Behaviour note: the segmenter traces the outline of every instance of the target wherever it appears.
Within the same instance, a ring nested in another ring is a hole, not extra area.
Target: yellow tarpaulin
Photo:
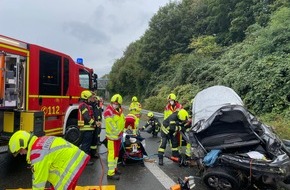
[[[113,185],[109,185],[107,186],[101,186],[101,188],[98,186],[82,186],[84,187],[80,186],[78,186],[74,189],[77,190],[115,190],[115,186]],[[5,189],[8,190],[30,190],[32,189],[27,189],[20,188],[16,189]]]

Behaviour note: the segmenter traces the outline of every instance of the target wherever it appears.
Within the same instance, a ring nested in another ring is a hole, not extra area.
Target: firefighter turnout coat
[[[90,105],[84,102],[83,102],[79,104],[78,121],[78,125],[81,131],[93,131],[95,129],[94,125],[96,124],[94,116],[93,107]]]

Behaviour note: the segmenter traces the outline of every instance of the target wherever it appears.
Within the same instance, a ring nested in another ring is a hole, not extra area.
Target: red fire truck
[[[93,70],[84,66],[80,60],[76,62],[69,56],[63,53],[33,44],[28,43],[0,35],[0,145],[3,145],[15,131],[21,129],[29,131],[39,136],[44,135],[64,135],[70,126],[76,126],[77,122],[78,101],[81,93],[84,89],[96,90],[97,86],[97,75],[93,73]]]

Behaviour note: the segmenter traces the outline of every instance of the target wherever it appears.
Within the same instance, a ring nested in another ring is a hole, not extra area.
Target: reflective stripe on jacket
[[[45,187],[47,181],[51,183],[55,190],[60,190],[69,189],[73,181],[79,178],[80,175],[90,157],[82,151],[79,148],[60,137],[46,136],[42,137],[33,137],[28,147],[27,160],[28,163],[31,163],[33,175],[32,184],[33,182],[33,190],[43,190]]]
[[[96,129],[92,126],[95,124],[94,114],[92,106],[91,106],[84,102],[83,102],[79,105],[78,116],[78,125],[81,131],[92,130]]]
[[[178,132],[179,131],[181,130],[181,122],[178,118],[177,116],[178,112],[175,112],[173,113],[163,121],[163,127],[162,125],[161,129],[165,134]]]
[[[119,111],[115,110],[112,106],[113,105],[108,105],[105,111],[104,110],[104,115],[106,131],[106,137],[110,139],[111,140],[116,140],[120,138],[124,129],[125,123],[125,118],[122,109],[123,108],[119,108]]]

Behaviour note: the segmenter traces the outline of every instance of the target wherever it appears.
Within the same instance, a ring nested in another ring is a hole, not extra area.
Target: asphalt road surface
[[[164,157],[164,165],[159,167],[158,163],[157,150],[159,145],[160,137],[153,138],[152,135],[145,132],[140,133],[145,139],[146,144],[145,148],[150,158],[150,162],[145,162],[145,166],[143,166],[139,163],[129,163],[125,165],[119,164],[118,167],[122,173],[119,181],[107,180],[107,148],[102,144],[99,148],[99,152],[101,153],[101,159],[96,159],[93,165],[86,167],[78,182],[78,186],[92,186],[111,185],[115,185],[117,190],[164,190],[168,189],[173,185],[177,183],[178,177],[184,178],[186,176],[192,175],[197,176],[195,183],[196,184],[195,189],[199,190],[203,190],[207,189],[202,183],[198,177],[196,167],[181,167],[176,163]],[[31,188],[31,172],[25,160],[25,156],[18,156],[14,158],[13,156],[7,153],[2,153],[0,156],[0,190],[24,188]],[[105,135],[105,130],[102,130],[101,139],[103,139]],[[166,153],[170,154],[169,144]],[[140,121],[140,126],[142,126],[144,122]]]

